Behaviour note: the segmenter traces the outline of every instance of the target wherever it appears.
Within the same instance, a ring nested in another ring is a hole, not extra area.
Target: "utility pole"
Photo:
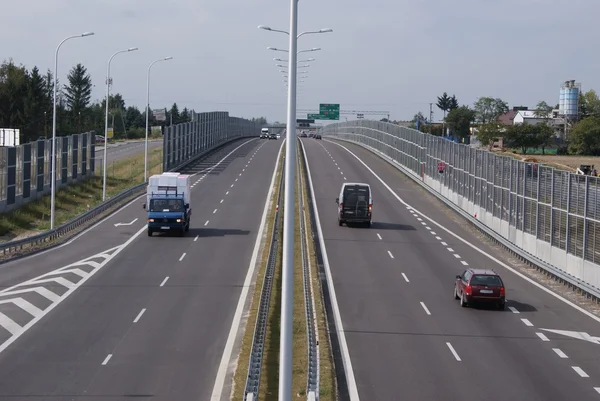
[[[429,133],[432,134],[432,130],[433,126],[432,127],[433,121],[433,103],[430,103],[430,109],[429,124],[430,128]]]

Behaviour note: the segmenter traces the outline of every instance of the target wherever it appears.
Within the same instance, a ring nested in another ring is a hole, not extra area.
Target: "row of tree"
[[[479,98],[472,107],[459,104],[455,96],[449,97],[445,91],[437,100],[436,106],[445,113],[442,126],[433,126],[420,112],[415,115],[412,122],[414,128],[418,127],[422,132],[429,132],[435,135],[443,135],[449,129],[450,135],[464,142],[468,142],[473,127],[477,139],[490,148],[499,137],[503,138],[505,147],[519,148],[524,154],[530,148],[540,148],[544,150],[558,142],[555,138],[555,127],[550,124],[552,119],[552,110],[560,106],[551,107],[546,101],[540,101],[533,111],[536,118],[542,121],[534,125],[504,125],[498,122],[498,118],[509,111],[509,104],[500,98],[486,97]],[[567,122],[568,135],[565,143],[561,146],[570,153],[577,154],[600,155],[600,100],[595,90],[590,90],[580,95],[579,104],[579,115],[576,121]]]
[[[37,66],[30,70],[9,60],[0,64],[0,128],[21,129],[21,144],[46,137],[51,137],[52,133],[54,78],[50,70],[42,74]],[[93,85],[91,76],[82,64],[78,64],[69,71],[66,84],[57,83],[57,135],[61,136],[92,131],[104,136],[106,99],[96,102],[91,101]],[[115,139],[128,138],[141,138],[145,136],[145,109],[139,110],[136,106],[126,105],[120,93],[109,96],[109,127],[112,127]],[[166,113],[166,121],[158,121],[150,110],[150,126],[177,124],[190,121],[193,113],[185,107],[181,111],[175,102]],[[266,119],[261,117],[255,121],[266,123]]]

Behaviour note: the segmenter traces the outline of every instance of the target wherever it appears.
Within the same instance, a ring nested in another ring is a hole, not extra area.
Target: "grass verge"
[[[307,213],[307,218],[305,223],[307,235],[309,235],[308,248],[309,264],[310,264],[315,310],[315,318],[317,321],[317,335],[319,343],[320,376],[319,391],[319,397],[320,401],[336,401],[338,396],[337,389],[336,374],[333,361],[333,351],[331,345],[321,283],[319,279],[318,262],[315,248],[316,244],[312,237],[313,229],[311,220],[308,216],[310,212],[307,181],[303,179],[302,192],[304,206]],[[300,146],[301,164],[300,173],[302,178],[306,177],[306,168],[302,151]]]
[[[50,195],[48,194],[0,216],[0,242],[5,242],[27,237],[50,229]],[[59,226],[93,208],[102,202],[102,190],[103,184],[102,165],[97,170],[95,176],[83,181],[59,189],[56,194],[55,215],[55,226]],[[113,196],[124,190],[143,182],[144,164],[144,153],[107,164],[107,197]],[[162,173],[162,148],[157,148],[149,151],[148,158],[149,174]]]
[[[265,236],[259,260],[259,266],[255,280],[252,298],[247,317],[247,322],[237,363],[237,367],[234,375],[233,396],[233,400],[242,400],[244,395],[252,345],[261,293],[262,286],[265,278],[266,266],[268,259],[269,251],[273,236],[273,228],[275,220],[275,204],[279,196],[281,175],[283,174],[284,160],[282,151],[279,162],[279,170],[276,175],[272,198],[272,206],[268,213],[265,228]],[[277,287],[282,278],[275,276],[272,296],[277,292]],[[278,265],[276,266],[275,273],[280,272],[281,260],[281,256],[279,252],[278,257]],[[261,388],[265,387],[264,385],[266,376],[262,376],[261,381]],[[271,320],[273,311],[273,306],[271,306],[269,320]],[[265,358],[268,351],[266,342],[265,347]],[[266,341],[271,341],[268,335]],[[278,350],[278,337],[277,342],[276,350]],[[278,361],[278,352],[276,358]]]

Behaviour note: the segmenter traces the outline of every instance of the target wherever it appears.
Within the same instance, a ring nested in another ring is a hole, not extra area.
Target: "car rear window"
[[[501,280],[499,276],[493,275],[475,275],[471,278],[470,283],[470,285],[491,286],[503,286],[502,280]]]

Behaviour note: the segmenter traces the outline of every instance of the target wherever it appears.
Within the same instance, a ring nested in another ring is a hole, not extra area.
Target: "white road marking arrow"
[[[585,332],[581,332],[562,330],[544,329],[540,329],[545,331],[566,336],[573,338],[582,340],[586,341],[600,345],[600,337],[596,337],[592,336]]]
[[[114,224],[115,227],[122,226],[129,226],[136,222],[138,219],[139,218],[135,218],[134,220],[129,223],[118,223]]]

